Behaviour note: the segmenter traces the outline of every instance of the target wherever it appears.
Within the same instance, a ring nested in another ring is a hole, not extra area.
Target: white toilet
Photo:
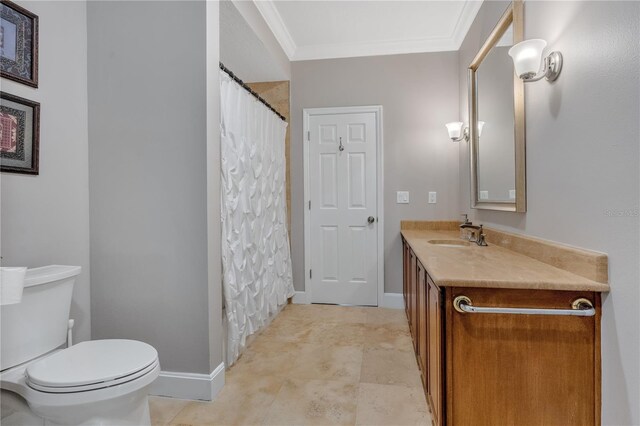
[[[73,322],[68,320],[75,277],[81,272],[81,267],[54,265],[27,270],[22,303],[1,306],[0,382],[2,406],[2,425],[150,425],[147,391],[149,386],[157,377],[160,369],[157,351],[146,343],[130,340],[100,340],[83,342],[63,349]]]

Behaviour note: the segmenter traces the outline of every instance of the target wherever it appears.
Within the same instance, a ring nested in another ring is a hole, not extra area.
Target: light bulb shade
[[[478,121],[477,126],[478,137],[481,137],[483,128],[485,124],[485,122],[483,121]]]
[[[520,78],[524,80],[530,79],[537,75],[541,68],[543,51],[547,44],[546,40],[538,39],[531,39],[520,42],[509,49],[508,53],[513,59],[516,75]]]
[[[445,125],[448,131],[449,137],[452,139],[456,139],[460,138],[462,131],[463,122],[452,122]]]

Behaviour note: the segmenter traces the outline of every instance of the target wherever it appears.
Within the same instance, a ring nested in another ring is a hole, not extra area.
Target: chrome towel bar
[[[583,298],[579,298],[573,301],[571,305],[571,309],[554,309],[524,308],[480,307],[474,306],[468,297],[462,295],[456,297],[453,302],[454,309],[461,313],[501,314],[541,315],[554,315],[577,316],[587,317],[595,315],[595,308],[590,300]]]

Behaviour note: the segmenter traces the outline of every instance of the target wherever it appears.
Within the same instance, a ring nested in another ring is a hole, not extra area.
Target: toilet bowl
[[[0,373],[0,387],[2,391],[2,424],[83,425],[150,425],[148,402],[148,387],[158,377],[160,368],[157,351],[151,346],[139,341],[114,339],[82,342],[64,349],[58,349],[65,342],[73,282],[80,271],[79,267],[52,266],[28,270],[22,303],[2,308],[2,369]]]

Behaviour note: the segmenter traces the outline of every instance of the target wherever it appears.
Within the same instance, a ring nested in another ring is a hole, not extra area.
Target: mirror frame
[[[497,43],[512,23],[513,25],[513,39],[514,45],[524,39],[524,21],[523,0],[514,0],[509,6],[471,63],[468,68],[469,98],[469,121],[471,177],[471,208],[478,209],[495,210],[513,212],[526,212],[526,167],[524,82],[513,73],[514,97],[514,133],[515,155],[515,180],[516,198],[515,202],[479,201],[478,184],[478,137],[477,133],[478,109],[477,71],[482,62],[489,52]]]

